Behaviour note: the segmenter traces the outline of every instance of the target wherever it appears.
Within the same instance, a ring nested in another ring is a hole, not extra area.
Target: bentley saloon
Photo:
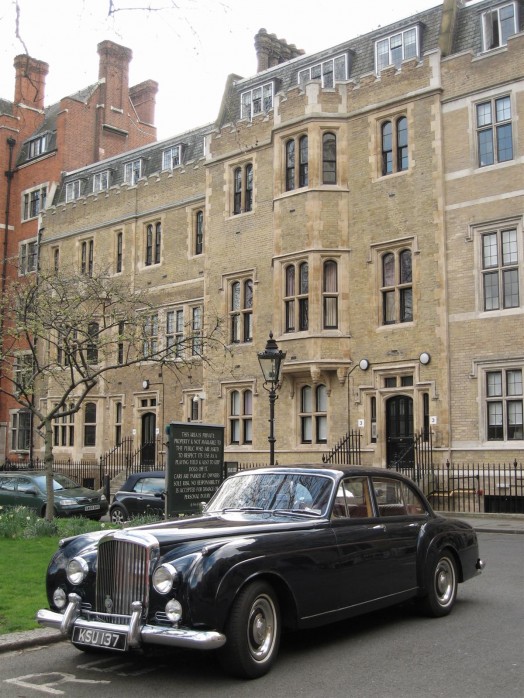
[[[49,566],[47,576],[48,608],[37,611],[39,625],[58,629],[83,651],[133,652],[155,645],[217,651],[226,672],[245,678],[256,678],[268,672],[276,659],[282,630],[311,628],[411,600],[426,614],[434,617],[447,615],[455,604],[458,584],[478,575],[483,566],[474,529],[464,522],[436,515],[423,494],[410,480],[388,469],[354,467],[337,470],[304,466],[270,468],[239,472],[225,480],[200,516],[176,519],[138,527],[92,533],[62,540]]]

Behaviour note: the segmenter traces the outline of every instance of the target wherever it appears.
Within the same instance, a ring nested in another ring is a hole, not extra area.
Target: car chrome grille
[[[96,584],[96,605],[95,612],[103,614],[114,623],[121,622],[121,617],[131,615],[131,604],[135,601],[140,601],[143,606],[144,616],[147,611],[149,596],[149,572],[152,559],[158,547],[157,541],[151,535],[134,533],[124,531],[109,534],[100,541],[98,548],[97,579]]]

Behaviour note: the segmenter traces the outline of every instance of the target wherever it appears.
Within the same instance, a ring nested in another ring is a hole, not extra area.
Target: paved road
[[[269,675],[253,682],[237,681],[224,676],[213,655],[194,652],[173,652],[147,659],[82,654],[65,642],[42,647],[3,653],[0,665],[0,696],[7,698],[28,698],[48,695],[84,698],[109,694],[114,698],[126,698],[130,695],[174,695],[195,698],[246,698],[251,696],[355,698],[520,698],[524,681],[522,662],[524,654],[523,620],[524,558],[524,536],[498,533],[479,533],[481,555],[487,560],[487,567],[481,576],[461,586],[457,604],[452,614],[444,619],[423,619],[408,605],[308,632],[287,636],[283,642],[278,662]]]

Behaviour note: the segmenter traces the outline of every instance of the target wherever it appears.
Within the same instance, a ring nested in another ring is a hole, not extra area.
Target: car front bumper
[[[159,645],[163,646],[205,650],[216,649],[225,644],[226,638],[223,634],[213,630],[201,630],[151,625],[142,623],[142,604],[137,601],[132,603],[132,614],[128,624],[119,624],[90,620],[80,617],[81,611],[81,598],[73,593],[68,596],[69,602],[64,614],[46,609],[40,609],[35,616],[39,625],[60,630],[66,636],[71,638],[75,629],[87,630],[110,635],[120,634],[125,635],[127,641],[126,648],[136,649],[146,645]],[[106,648],[112,648],[108,644]]]

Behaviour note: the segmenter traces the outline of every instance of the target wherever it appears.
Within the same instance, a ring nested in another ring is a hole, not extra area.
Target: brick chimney
[[[130,88],[129,95],[131,101],[140,121],[143,123],[154,125],[156,100],[155,99],[158,89],[158,83],[152,80],[148,80]]]
[[[16,105],[21,104],[28,107],[40,110],[44,110],[45,92],[45,80],[49,70],[49,64],[32,58],[26,54],[15,56],[14,62],[15,72],[15,96],[14,100]]]
[[[290,60],[305,53],[303,49],[299,49],[293,44],[289,44],[283,39],[278,39],[275,34],[268,34],[266,29],[261,28],[255,36],[255,46],[257,58],[257,72],[261,72],[267,69]]]
[[[129,65],[132,58],[132,50],[107,40],[98,44],[97,49],[99,56],[99,80],[105,82],[102,91],[104,98],[104,124],[118,129],[127,130],[127,120],[129,93]]]

